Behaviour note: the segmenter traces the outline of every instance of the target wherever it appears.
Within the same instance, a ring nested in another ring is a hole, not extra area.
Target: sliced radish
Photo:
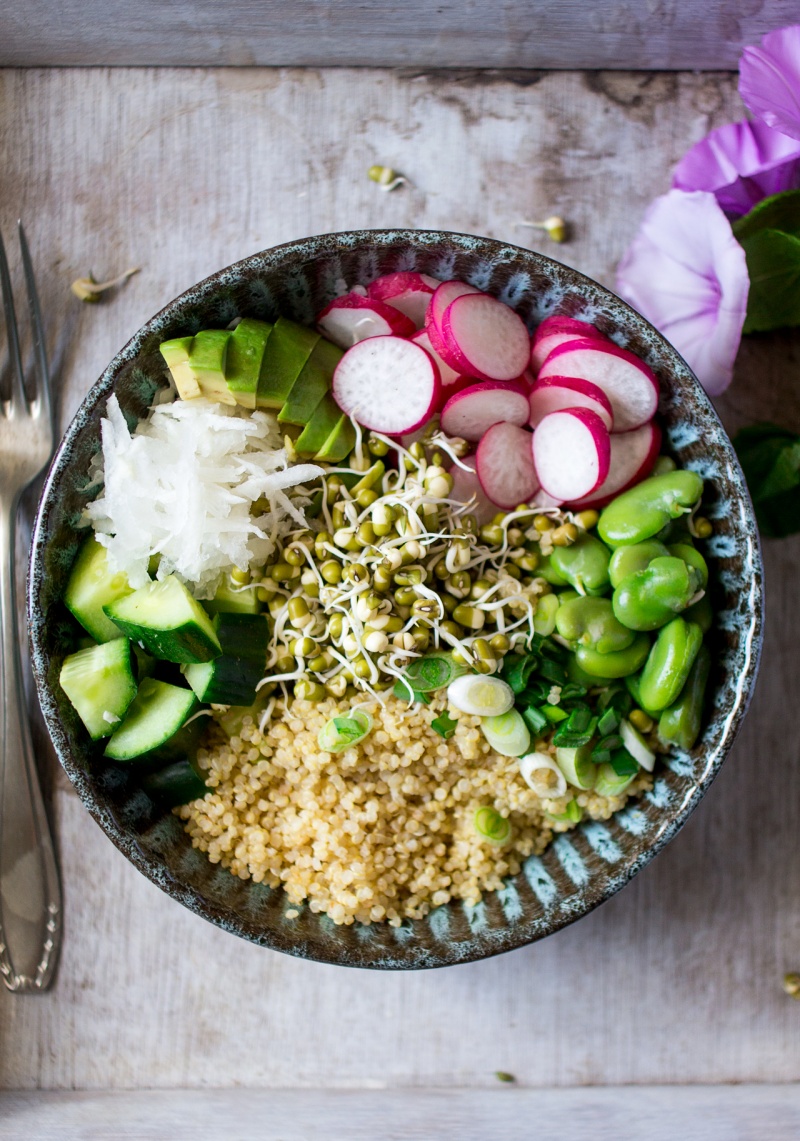
[[[661,444],[661,431],[657,422],[653,421],[631,432],[610,435],[610,459],[609,470],[604,482],[587,497],[571,501],[570,507],[574,509],[594,508],[604,506],[619,494],[647,477],[652,468],[659,453]]]
[[[453,487],[448,498],[464,504],[470,504],[469,511],[476,517],[479,527],[491,521],[497,511],[497,505],[492,502],[485,493],[478,477],[476,467],[472,466],[471,470],[466,470],[455,463],[450,469],[450,474],[453,479]],[[476,455],[471,455],[464,458],[461,462],[468,465],[477,465]]]
[[[613,430],[613,415],[610,401],[602,389],[588,381],[565,377],[553,377],[536,380],[529,391],[530,411],[529,425],[535,428],[546,415],[566,408],[586,407],[600,416],[609,432]]]
[[[596,338],[584,338],[560,345],[551,351],[539,372],[539,379],[555,376],[589,380],[605,392],[612,405],[615,431],[624,432],[637,428],[650,421],[658,408],[658,383],[652,371],[635,355],[610,343],[601,342]]]
[[[476,454],[477,473],[483,490],[492,502],[505,510],[509,510],[524,502],[528,502],[539,491],[539,483],[534,468],[531,450],[532,435],[528,430],[506,422],[495,423],[481,438]]]
[[[610,455],[610,439],[608,430],[598,415],[586,408],[570,408],[548,414],[540,423],[533,434],[532,454],[537,478],[543,489],[555,498],[568,501],[588,495],[600,485],[608,474]]]
[[[432,357],[439,370],[442,387],[446,390],[450,386],[455,384],[462,379],[462,374],[448,365],[434,349],[427,329],[421,329],[409,338],[428,352]]]
[[[320,330],[328,340],[343,348],[347,348],[367,338],[386,335],[409,336],[415,332],[414,322],[402,312],[382,301],[362,296],[354,291],[333,301],[318,315],[317,323]]]
[[[447,307],[458,297],[468,294],[480,293],[481,291],[467,283],[455,280],[451,280],[441,283],[434,293],[426,314],[426,327],[429,333],[433,332],[432,341],[436,346],[442,318]]]
[[[501,420],[520,426],[527,424],[530,413],[529,399],[526,386],[521,381],[486,381],[473,384],[450,396],[443,408],[441,418],[441,427],[448,436],[456,436],[474,442],[479,441],[489,427]]]
[[[397,309],[413,321],[416,328],[421,329],[425,322],[425,315],[435,289],[441,284],[438,280],[427,275],[414,272],[399,272],[381,276],[369,285],[368,294],[370,298],[381,301]]]
[[[578,339],[596,339],[606,343],[611,343],[593,327],[581,322],[571,321],[572,325],[583,325],[583,329],[551,329],[542,335],[539,329],[532,340],[531,357],[531,368],[537,373],[552,350],[562,344]]]
[[[551,315],[543,320],[537,327],[535,337],[539,338],[556,333],[571,333],[575,336],[587,336],[594,335],[603,336],[597,328],[589,322],[563,315]]]
[[[349,349],[337,365],[333,375],[332,393],[341,410],[365,427],[391,435],[411,432],[428,421],[438,406],[440,389],[438,371],[431,357],[424,349],[408,340],[395,336],[378,336],[362,341]]]
[[[445,310],[440,327],[443,349],[438,350],[451,367],[459,368],[463,373],[488,380],[511,380],[519,377],[528,365],[529,355],[529,336],[524,322],[510,307],[488,294],[458,296]]]

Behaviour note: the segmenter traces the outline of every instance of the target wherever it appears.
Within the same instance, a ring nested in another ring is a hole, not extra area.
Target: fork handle
[[[0,976],[9,991],[34,992],[45,990],[52,976],[60,944],[62,909],[58,870],[34,758],[29,721],[24,694],[17,619],[15,576],[15,538],[18,497],[9,502],[5,497],[0,502],[0,700]]]

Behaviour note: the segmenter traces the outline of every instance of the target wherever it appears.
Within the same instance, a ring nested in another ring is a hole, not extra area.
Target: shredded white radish
[[[275,538],[306,522],[301,508],[309,502],[298,486],[322,475],[324,469],[312,464],[289,465],[276,417],[262,411],[254,412],[201,399],[155,405],[131,434],[115,396],[109,397],[106,417],[102,421],[102,460],[97,463],[104,486],[101,495],[86,508],[85,516],[93,525],[99,542],[106,546],[113,569],[124,571],[135,589],[147,583],[150,556],[159,555],[158,579],[175,573],[199,599],[212,598],[224,573],[235,567],[245,570],[264,563],[275,547]],[[252,514],[254,503],[265,498],[269,509],[261,514]]]

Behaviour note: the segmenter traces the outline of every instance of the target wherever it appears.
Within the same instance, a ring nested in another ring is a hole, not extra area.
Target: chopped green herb
[[[556,814],[546,813],[549,819],[555,822],[562,823],[579,823],[583,817],[583,808],[578,804],[577,800],[573,799],[568,804],[564,813]]]
[[[525,655],[509,655],[505,658],[501,676],[509,685],[515,694],[520,694],[526,689],[529,679],[539,664],[539,656],[536,652]]]
[[[566,720],[569,716],[567,712],[558,706],[547,703],[541,706],[541,710],[550,723],[557,723]]]
[[[415,692],[431,693],[447,687],[457,677],[462,675],[467,671],[456,664],[449,653],[433,653],[414,660],[406,667],[405,674]]]
[[[502,845],[509,840],[511,833],[510,822],[494,809],[489,806],[481,806],[474,813],[474,827],[479,836],[493,844]]]
[[[627,750],[622,747],[611,754],[610,764],[616,775],[621,777],[635,775],[639,770],[639,765]]]
[[[541,736],[547,729],[550,723],[546,715],[542,710],[532,705],[521,710],[523,719],[534,737]]]
[[[607,708],[598,721],[597,730],[600,735],[604,737],[614,732],[619,725],[620,719],[613,708]]]
[[[555,684],[562,685],[566,684],[568,679],[566,670],[560,663],[550,660],[543,660],[540,665],[538,671],[541,676],[547,680]]]
[[[338,753],[358,743],[370,733],[373,725],[372,719],[365,711],[357,709],[351,712],[351,716],[338,716],[329,720],[318,733],[318,741],[320,748],[327,752]]]
[[[446,740],[451,738],[454,734],[458,723],[458,719],[451,718],[447,711],[431,721],[431,728],[442,737]]]

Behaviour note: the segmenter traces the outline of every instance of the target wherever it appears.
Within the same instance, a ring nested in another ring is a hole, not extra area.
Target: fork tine
[[[11,396],[11,404],[21,408],[25,407],[25,399],[23,377],[23,372],[16,319],[11,286],[10,276],[2,237],[0,234],[0,281],[9,349],[12,367]]]
[[[36,398],[39,402],[41,414],[52,424],[52,403],[49,371],[40,305],[28,243],[21,220],[17,224],[28,299],[28,303],[33,336],[36,379]]]

